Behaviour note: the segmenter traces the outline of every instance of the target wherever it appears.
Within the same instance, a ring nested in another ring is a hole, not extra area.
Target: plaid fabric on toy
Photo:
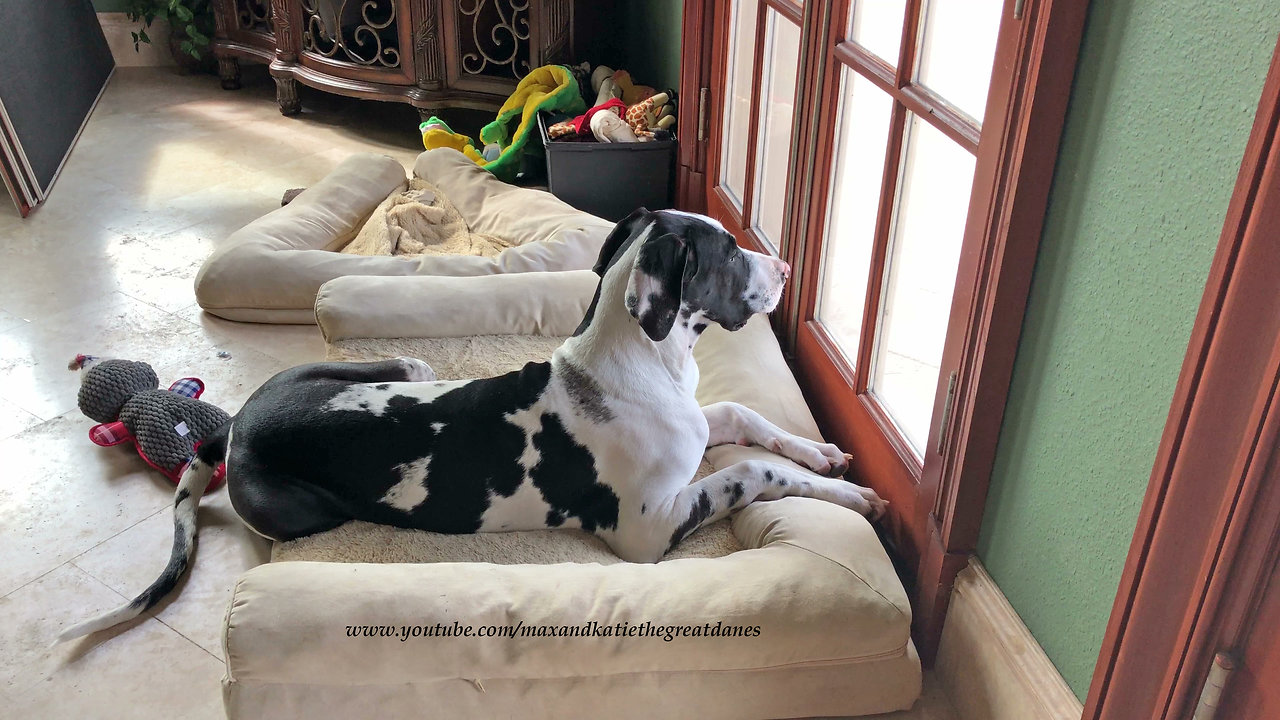
[[[193,399],[198,399],[204,391],[205,387],[203,382],[197,378],[188,377],[180,379],[171,384],[168,391]]]

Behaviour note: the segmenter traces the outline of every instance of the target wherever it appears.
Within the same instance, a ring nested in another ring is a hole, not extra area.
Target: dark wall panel
[[[5,39],[0,44],[0,97],[12,123],[12,127],[42,189],[46,190],[115,65],[90,0],[0,0],[0,25]]]

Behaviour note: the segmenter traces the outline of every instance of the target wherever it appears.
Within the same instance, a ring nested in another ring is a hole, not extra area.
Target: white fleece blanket
[[[405,185],[390,194],[375,210],[352,241],[342,248],[341,253],[372,256],[391,255],[464,255],[492,257],[515,244],[505,239],[472,232],[461,214],[440,190],[423,179],[414,177]]]

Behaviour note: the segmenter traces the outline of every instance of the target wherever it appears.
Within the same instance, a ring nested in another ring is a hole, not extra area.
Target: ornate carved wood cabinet
[[[425,117],[442,108],[497,109],[529,70],[547,63],[571,62],[573,55],[573,0],[214,0],[217,29],[211,44],[225,89],[239,88],[239,59],[266,62],[275,81],[281,113],[289,115],[300,111],[297,83],[348,96],[405,102],[415,107]]]

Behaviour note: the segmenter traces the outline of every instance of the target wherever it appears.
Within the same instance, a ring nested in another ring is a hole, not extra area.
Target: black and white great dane
[[[787,433],[744,406],[727,401],[700,408],[693,395],[700,375],[691,350],[709,322],[733,331],[776,306],[791,268],[784,262],[739,248],[721,225],[710,218],[680,212],[639,210],[618,224],[605,241],[594,271],[603,277],[583,322],[550,359],[494,378],[439,382],[426,362],[407,358],[371,363],[317,363],[282,371],[256,390],[237,415],[204,443],[178,483],[174,507],[175,534],[170,560],[162,575],[130,604],[64,631],[65,640],[129,620],[155,605],[173,587],[189,563],[196,530],[196,507],[218,463],[226,460],[230,500],[239,516],[257,534],[284,541],[327,530],[353,519],[449,534],[577,527],[601,537],[623,560],[652,563],[693,531],[753,502],[797,495],[827,500],[875,519],[885,506],[873,490],[842,480],[849,458],[834,445],[818,443]],[[814,471],[754,460],[738,463],[691,483],[706,448],[731,443],[760,445]]]

